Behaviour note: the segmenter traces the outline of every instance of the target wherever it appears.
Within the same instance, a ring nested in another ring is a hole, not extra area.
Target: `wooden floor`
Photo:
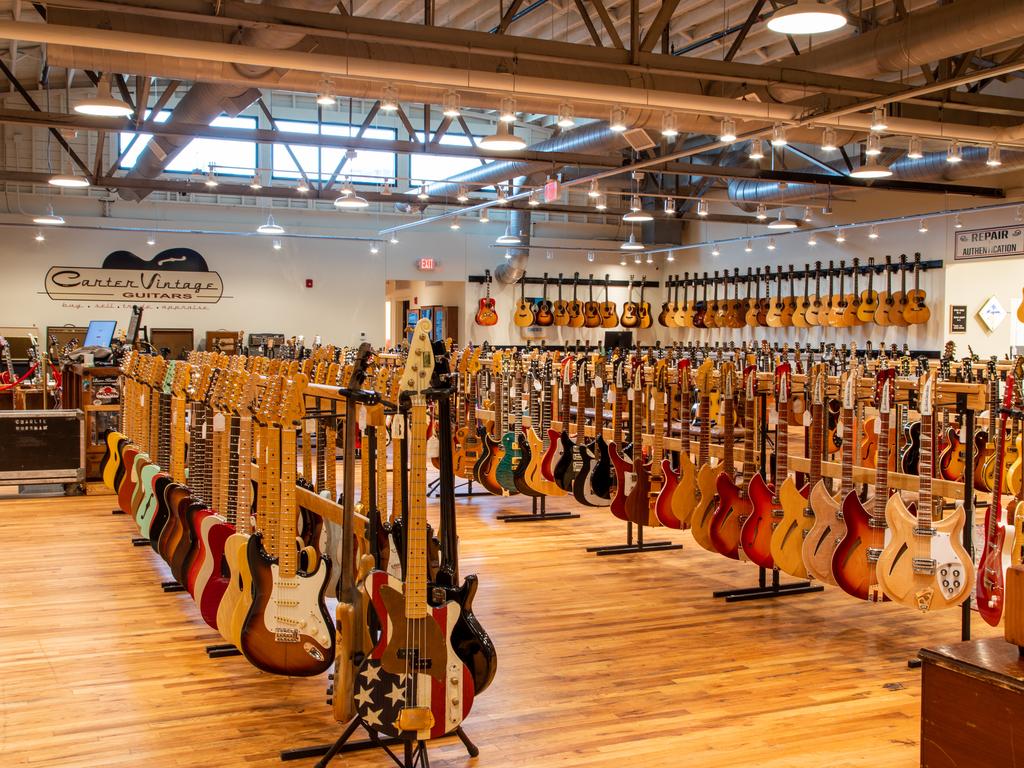
[[[902,607],[862,605],[837,591],[728,605],[711,597],[712,590],[752,585],[756,569],[706,553],[677,531],[669,537],[684,544],[684,550],[602,558],[584,552],[586,546],[621,542],[625,530],[605,512],[585,510],[582,519],[506,525],[494,520],[497,511],[527,510],[527,500],[481,497],[460,503],[463,573],[479,573],[482,585],[475,612],[494,639],[500,658],[497,680],[478,700],[464,727],[482,751],[475,761],[452,739],[431,748],[432,766],[639,768],[754,766],[761,768],[909,767],[918,765],[920,675],[905,665],[921,646],[959,640],[959,611],[920,617]],[[202,648],[220,639],[203,622],[187,594],[164,594],[158,585],[169,573],[151,549],[131,547],[132,523],[110,514],[113,496],[66,499],[0,498],[0,766],[133,766],[209,768],[277,766],[280,749],[331,741],[340,732],[325,702],[325,679],[286,679],[261,673],[239,658],[208,660]],[[383,753],[365,752],[333,763],[354,768],[390,765]],[[976,636],[995,632],[976,621]]]

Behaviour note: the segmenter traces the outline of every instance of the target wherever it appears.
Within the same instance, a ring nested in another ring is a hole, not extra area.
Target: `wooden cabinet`
[[[87,367],[80,365],[67,365],[62,372],[62,404],[65,409],[81,409],[85,415],[85,435],[86,481],[101,481],[100,465],[106,449],[104,435],[109,430],[120,429],[120,410],[121,404],[120,367]]]
[[[923,649],[920,653],[922,663],[921,768],[994,768],[1019,764],[1017,744],[1019,723],[1024,722],[1024,662],[1017,646],[996,637]]]

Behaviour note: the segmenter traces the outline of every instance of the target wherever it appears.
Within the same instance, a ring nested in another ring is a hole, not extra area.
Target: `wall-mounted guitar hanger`
[[[613,287],[627,287],[631,285],[635,288],[657,288],[662,284],[658,281],[646,280],[611,280],[599,278],[583,278],[575,279],[571,277],[564,277],[558,278],[548,277],[547,281],[548,285],[556,285],[571,286],[575,284],[582,286],[602,287],[606,285]],[[514,284],[524,283],[530,285],[541,285],[546,281],[541,277],[526,276]],[[483,275],[469,275],[466,281],[470,283],[483,283],[487,278]]]

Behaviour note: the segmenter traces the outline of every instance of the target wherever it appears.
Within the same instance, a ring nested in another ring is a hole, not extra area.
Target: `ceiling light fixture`
[[[465,187],[460,186],[456,197],[457,201],[461,203],[465,203],[469,201],[469,197],[467,191]]]
[[[910,159],[919,159],[923,158],[922,141],[919,136],[911,136],[908,141],[908,146],[907,157]]]
[[[316,98],[316,103],[321,106],[334,106],[336,102],[336,98],[334,94],[333,82],[332,79],[324,77],[320,83],[320,89]]]
[[[803,221],[808,223],[812,221],[812,217],[811,210],[810,206],[806,206],[804,210]]]
[[[720,125],[719,141],[730,144],[736,141],[737,137],[736,130],[736,124],[734,120],[730,118],[723,118]]]
[[[817,235],[811,234],[809,237],[808,242],[808,246],[812,247],[816,246],[818,242],[816,236]]]
[[[885,110],[883,107],[877,107],[872,110],[871,117],[870,130],[876,132],[885,132],[888,128]]]
[[[215,170],[215,167],[213,163],[209,164],[204,183],[209,188],[214,188],[218,186],[218,181]]]
[[[868,179],[884,178],[892,176],[893,172],[887,167],[876,162],[868,162],[849,174],[851,178]]]
[[[833,152],[838,151],[837,135],[835,129],[830,127],[823,128],[823,132],[821,149],[826,152]]]
[[[254,175],[250,181],[249,185],[252,190],[258,190],[262,189],[262,184],[258,175]]]
[[[42,231],[38,229],[34,239],[38,242],[43,242],[45,241],[45,237]]]
[[[772,146],[777,148],[786,146],[788,142],[786,135],[786,130],[784,126],[778,123],[773,126],[771,141]]]
[[[90,182],[83,176],[72,173],[70,174],[59,174],[51,177],[48,181],[49,185],[65,188],[86,188],[90,186]]]
[[[389,240],[390,244],[395,245],[399,244],[399,239],[398,239],[396,234],[392,233]]]
[[[285,231],[284,227],[276,223],[271,213],[269,214],[265,223],[257,227],[256,232],[260,234],[268,234],[270,235],[283,234]]]
[[[488,223],[490,221],[488,212],[486,208],[481,210],[479,217],[479,222],[483,224]]]
[[[595,209],[599,211],[603,211],[607,209],[607,197],[603,194],[599,194],[595,202]]]
[[[149,246],[155,246],[157,241],[154,233],[150,233],[147,238],[146,243]]]
[[[45,214],[37,216],[33,218],[33,223],[44,225],[62,225],[66,222],[62,216],[55,214],[52,204],[49,204]]]
[[[280,239],[275,238],[272,242],[272,248],[276,251],[280,251],[282,248],[282,243]]]
[[[882,151],[881,137],[876,134],[869,134],[866,142],[865,155],[869,157],[876,157],[880,155]]]
[[[879,238],[879,234],[878,230],[877,225],[872,225],[869,230],[868,237],[870,239],[875,240]]]
[[[648,264],[652,264],[654,263],[653,254],[649,252],[648,251],[646,258],[646,263]]]
[[[755,216],[759,221],[763,221],[768,218],[766,210],[766,203],[758,203]]]
[[[503,205],[507,205],[507,199],[505,190],[503,186],[499,184],[496,187],[496,200],[498,204]]]
[[[639,251],[644,249],[643,243],[636,240],[635,233],[631,232],[627,241],[620,244],[620,250]]]
[[[954,216],[954,225],[953,225],[955,229],[963,229],[963,224],[960,217],[959,213]]]
[[[707,217],[709,214],[709,206],[708,201],[702,198],[698,200],[696,210],[697,215],[701,217]]]
[[[720,256],[720,250],[716,242],[712,247],[711,254],[714,258]]]
[[[846,237],[843,230],[839,229],[836,234],[835,238],[836,244],[842,244],[846,242]]]
[[[776,250],[776,242],[774,237],[768,239],[767,248],[770,252]]]
[[[745,245],[744,250],[746,253],[751,253],[753,250],[753,244],[751,240],[748,240]]]
[[[540,194],[540,190],[533,190],[530,194],[528,201],[528,205],[531,207],[537,207],[541,205]]]
[[[521,243],[521,239],[517,234],[513,234],[510,228],[510,225],[507,225],[505,232],[496,239],[496,244],[503,245],[517,245]]]
[[[461,224],[460,224],[458,216],[455,216],[452,220],[449,226],[450,230],[457,231],[461,229]]]
[[[625,111],[621,106],[615,106],[610,109],[609,125],[609,129],[614,132],[619,133],[625,132],[627,129]]]
[[[388,84],[383,87],[380,102],[380,110],[386,113],[391,113],[399,111],[398,92],[394,85]]]
[[[764,158],[765,156],[763,148],[763,143],[761,139],[752,139],[750,149],[748,155],[749,159],[756,161]]]
[[[305,194],[310,191],[310,187],[308,182],[304,178],[300,178],[296,184],[295,190],[300,194]]]
[[[97,93],[95,97],[77,103],[74,107],[74,111],[81,114],[104,117],[129,117],[133,112],[132,108],[125,102],[112,96],[110,77],[104,74],[97,83]]]
[[[767,22],[767,27],[773,32],[789,35],[819,34],[836,30],[848,24],[846,16],[837,10],[820,4],[814,0],[799,0],[794,4],[783,8],[776,12]]]
[[[639,196],[632,196],[630,204],[630,211],[623,216],[622,220],[628,222],[645,222],[653,220],[653,216],[650,212],[643,209],[641,200]]]
[[[588,251],[586,255],[586,259],[588,262],[592,263],[594,262],[596,257],[594,251]]]
[[[667,215],[673,215],[676,213],[676,209],[675,202],[673,198],[667,198],[664,203],[664,213]]]
[[[443,97],[442,114],[446,117],[453,119],[461,116],[461,98],[459,94],[453,90],[448,90]]]
[[[374,242],[372,242],[369,250],[372,255],[377,255],[379,252],[379,248],[378,244],[375,240]]]
[[[340,196],[334,200],[334,204],[336,208],[346,210],[355,210],[369,208],[369,201],[357,194],[349,182],[347,188],[343,188]]]
[[[417,198],[422,201],[426,201],[430,199],[430,196],[427,190],[426,184],[422,183],[420,188],[417,194]]]
[[[947,149],[946,163],[955,164],[962,162],[962,152],[960,142],[954,138],[950,143]]]
[[[918,232],[923,234],[928,232],[929,230],[927,226],[926,220],[922,218],[919,223]]]
[[[590,183],[588,193],[588,197],[593,198],[597,198],[602,195],[597,180],[593,179]]]
[[[679,132],[677,126],[677,121],[675,113],[668,112],[663,115],[661,134],[666,138],[674,138],[678,136]]]
[[[516,102],[514,98],[510,97],[505,97],[501,99],[499,113],[499,121],[505,123],[513,123],[517,120]]]
[[[556,123],[560,128],[567,129],[574,127],[575,125],[574,109],[572,105],[566,102],[562,102],[558,108],[558,113]]]
[[[513,151],[522,149],[526,147],[526,141],[515,134],[513,129],[509,123],[505,122],[499,122],[493,135],[486,136],[479,141],[479,145],[484,148],[495,151]]]
[[[986,163],[987,167],[998,167],[1002,165],[1001,154],[1001,149],[998,143],[993,142],[988,149]]]
[[[623,267],[627,265],[627,261],[625,255],[624,255],[620,258],[619,265]]]

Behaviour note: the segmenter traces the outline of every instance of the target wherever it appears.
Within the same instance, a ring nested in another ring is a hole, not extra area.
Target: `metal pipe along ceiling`
[[[223,113],[235,116],[256,101],[260,95],[259,89],[249,86],[196,82],[175,106],[169,119],[170,123],[190,123],[206,125]],[[146,146],[128,177],[156,178],[173,158],[192,140],[188,137],[154,136]],[[277,30],[247,28],[238,31],[233,42],[259,49],[288,49],[298,45],[306,36],[301,33],[283,33]],[[317,11],[328,11],[336,7],[336,0],[275,0],[278,6]],[[263,77],[271,71],[271,67],[235,64],[234,68],[243,78],[252,79]],[[121,188],[117,191],[124,200],[142,200],[150,193],[146,190]]]

